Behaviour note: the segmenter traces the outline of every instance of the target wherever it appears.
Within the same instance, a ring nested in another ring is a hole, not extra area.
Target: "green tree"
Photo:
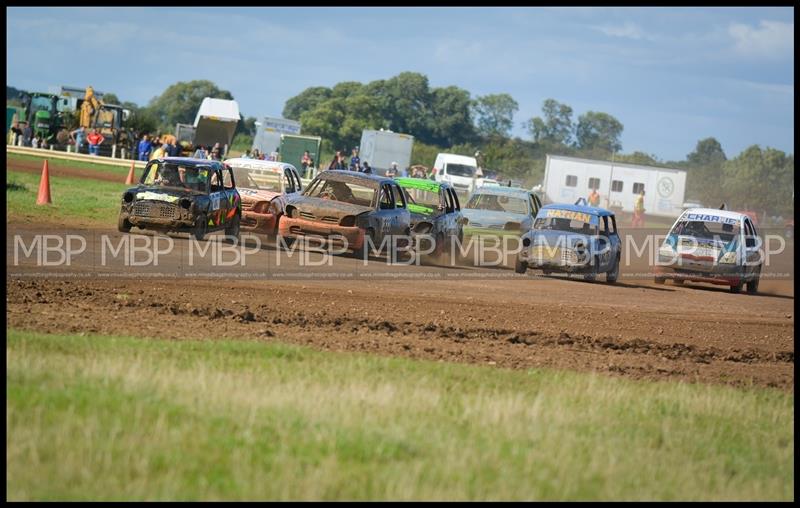
[[[312,110],[318,105],[328,99],[332,96],[332,90],[328,87],[309,87],[298,95],[291,98],[286,102],[282,113],[283,117],[287,119],[298,120],[304,112]]]
[[[384,81],[381,86],[372,87],[372,90],[378,90],[380,113],[387,121],[391,130],[412,135],[419,139],[430,140],[430,136],[432,120],[431,115],[431,95],[427,76],[419,73],[409,72],[403,72],[396,76]]]
[[[788,214],[793,214],[794,164],[793,156],[773,148],[761,149],[757,144],[746,149],[735,158],[724,163],[722,172],[723,178],[722,187],[729,206],[734,209],[746,207],[761,212]]]
[[[576,144],[579,149],[586,150],[601,149],[610,152],[615,152],[621,150],[622,146],[620,141],[620,137],[624,127],[616,118],[609,114],[601,112],[589,111],[579,117],[576,129]]]
[[[159,96],[151,100],[147,108],[158,120],[160,129],[169,132],[173,131],[176,123],[193,123],[203,99],[207,97],[230,100],[234,99],[229,91],[219,89],[213,82],[205,80],[196,80],[188,82],[179,82],[170,86]]]
[[[640,151],[635,151],[631,154],[620,154],[615,156],[614,160],[618,162],[641,165],[656,166],[662,165],[658,161],[655,155],[648,154]]]
[[[477,126],[478,132],[482,135],[490,137],[495,136],[507,137],[513,125],[513,117],[518,109],[518,104],[511,95],[505,93],[501,94],[493,94],[477,97],[473,104],[473,110]]]
[[[107,93],[102,96],[102,101],[107,104],[120,104],[120,101],[116,94],[111,93]]]
[[[535,142],[545,142],[551,144],[561,144],[565,145],[570,144],[574,129],[572,118],[572,108],[553,99],[546,99],[543,104],[542,110],[544,118],[538,117],[534,117],[526,123],[527,129]]]
[[[345,100],[341,98],[332,98],[322,102],[312,109],[301,113],[300,120],[304,134],[316,135],[321,137],[330,141],[333,149],[342,149],[345,145],[342,137],[340,133],[340,127],[344,122],[346,117],[345,110]]]
[[[431,91],[432,124],[430,131],[430,139],[425,140],[436,145],[448,146],[473,140],[476,134],[470,109],[471,101],[469,92],[455,86],[436,88]]]
[[[695,150],[687,155],[686,163],[687,173],[687,183],[688,197],[708,204],[721,202],[726,199],[721,185],[723,166],[727,158],[719,142],[713,136],[698,141]]]

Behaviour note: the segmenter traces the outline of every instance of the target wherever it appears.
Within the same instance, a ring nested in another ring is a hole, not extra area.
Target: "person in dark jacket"
[[[362,168],[361,172],[368,174],[372,174],[372,169],[369,165],[367,161],[364,161],[362,164]]]

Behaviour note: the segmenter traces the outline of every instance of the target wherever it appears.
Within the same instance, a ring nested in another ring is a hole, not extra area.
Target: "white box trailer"
[[[281,143],[281,136],[284,134],[299,135],[301,131],[301,123],[294,120],[270,117],[262,117],[256,124],[256,134],[253,141],[252,150],[258,149],[260,153],[269,154],[277,151]]]
[[[386,130],[363,130],[359,150],[359,157],[362,162],[367,161],[375,174],[384,174],[391,166],[391,162],[396,162],[400,170],[407,169],[410,164],[414,139],[412,135],[397,133]]]
[[[238,103],[233,100],[218,99],[206,97],[202,102],[198,111],[193,125],[195,129],[194,145],[202,144],[212,146],[216,143],[220,143],[226,153],[232,142],[240,117]]]
[[[545,203],[573,203],[579,198],[588,198],[591,189],[596,187],[600,196],[600,206],[633,213],[635,201],[641,188],[645,189],[645,213],[649,215],[677,218],[683,210],[686,180],[686,171],[682,170],[552,155],[547,155],[543,187]]]

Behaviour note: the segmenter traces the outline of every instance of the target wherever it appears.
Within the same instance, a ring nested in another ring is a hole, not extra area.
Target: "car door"
[[[444,209],[440,219],[442,222],[441,229],[444,233],[446,237],[457,235],[457,226],[455,204],[452,196],[451,189],[443,185],[440,189],[440,194],[442,205]]]
[[[227,196],[223,182],[224,178],[220,165],[215,164],[210,171],[210,192],[209,197],[210,201],[208,218],[209,220],[209,229],[217,229],[223,225],[224,219],[228,208],[227,201]]]
[[[403,189],[397,184],[393,182],[388,184],[392,190],[394,202],[394,215],[392,219],[392,234],[404,235],[410,226],[410,214],[407,210],[407,205]]]
[[[462,234],[463,226],[462,221],[463,215],[461,211],[460,203],[457,194],[453,188],[449,187],[447,189],[453,201],[454,207],[453,219],[455,224],[454,229],[454,235],[459,238],[462,238]]]
[[[375,220],[375,232],[376,236],[375,240],[379,244],[383,243],[383,239],[388,235],[391,235],[392,223],[392,219],[396,217],[394,194],[392,189],[389,185],[384,183],[380,186],[378,194],[378,207],[374,214]]]
[[[529,197],[529,206],[530,210],[529,221],[528,229],[532,228],[533,222],[538,212],[541,207],[541,203],[538,197],[533,193],[528,193]]]
[[[757,271],[760,258],[760,254],[759,245],[760,241],[754,226],[749,218],[744,218],[743,223],[743,229],[745,237],[744,246],[744,258],[745,264],[743,270],[747,277],[748,277]]]
[[[236,184],[232,169],[229,165],[224,164],[221,170],[223,175],[223,185],[226,204],[225,211],[224,222],[228,222],[235,219],[237,213],[241,215],[241,201],[240,196],[236,188]]]

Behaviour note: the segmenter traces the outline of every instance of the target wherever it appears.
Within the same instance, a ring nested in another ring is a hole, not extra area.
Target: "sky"
[[[683,160],[702,138],[714,136],[730,159],[752,144],[794,152],[794,9],[790,7],[752,8],[653,8],[525,7],[505,8],[449,7],[427,8],[336,7],[160,8],[6,8],[7,12],[7,85],[38,92],[57,85],[86,86],[115,94],[122,100],[144,105],[175,82],[207,78],[234,95],[244,116],[280,116],[286,100],[312,86],[333,86],[340,81],[368,82],[411,71],[427,75],[431,87],[459,86],[476,96],[508,92],[519,104],[512,135],[530,138],[522,124],[541,113],[542,102],[549,97],[574,108],[573,120],[590,110],[612,114],[625,126],[621,138],[623,153],[646,152],[663,161]]]

